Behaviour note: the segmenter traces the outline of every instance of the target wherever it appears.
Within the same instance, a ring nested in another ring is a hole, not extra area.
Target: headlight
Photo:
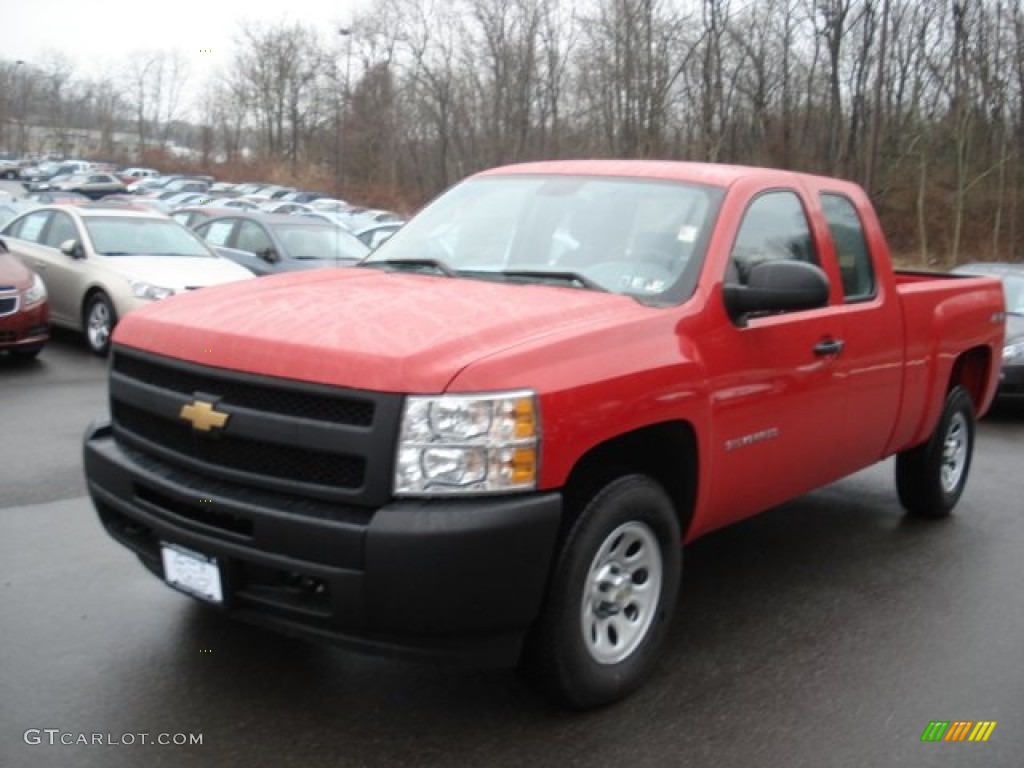
[[[131,281],[131,288],[134,296],[141,299],[158,300],[166,298],[174,294],[174,289],[154,285],[144,281]]]
[[[44,283],[38,275],[34,274],[31,285],[24,291],[23,295],[24,307],[27,308],[43,302],[47,299],[47,291]]]
[[[406,399],[400,433],[394,481],[395,495],[431,495],[504,492],[535,489],[538,475],[539,429],[536,394],[526,391],[480,395],[411,396]]]
[[[1003,349],[1003,359],[1004,363],[1010,362],[1022,357],[1024,357],[1024,341],[1007,345]]]

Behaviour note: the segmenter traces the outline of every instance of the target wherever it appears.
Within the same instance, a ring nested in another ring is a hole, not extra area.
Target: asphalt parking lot
[[[102,532],[84,492],[78,443],[87,424],[105,409],[105,365],[68,334],[60,334],[34,365],[0,359],[0,412],[5,436],[0,449],[0,615],[3,623],[0,680],[0,766],[370,766],[809,766],[1019,766],[1024,752],[1024,483],[1024,408],[1005,408],[981,424],[971,482],[952,520],[928,524],[906,520],[897,505],[891,461],[696,543],[685,552],[683,588],[666,654],[651,682],[630,700],[597,712],[575,715],[551,707],[512,672],[461,670],[363,657],[231,623],[158,582]],[[921,743],[922,732],[935,720],[996,721],[997,725],[986,743]],[[149,743],[160,738],[193,740],[198,733],[202,744]]]

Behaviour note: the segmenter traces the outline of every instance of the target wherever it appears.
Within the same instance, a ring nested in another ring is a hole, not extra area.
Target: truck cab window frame
[[[731,248],[725,281],[729,283],[746,285],[750,271],[756,264],[769,261],[792,260],[821,266],[807,212],[800,197],[793,189],[778,189],[764,192],[753,198],[746,207]]]
[[[877,281],[863,225],[856,206],[847,196],[836,192],[822,192],[819,196],[824,216],[828,225],[840,273],[845,303],[853,303],[872,300],[877,294]]]

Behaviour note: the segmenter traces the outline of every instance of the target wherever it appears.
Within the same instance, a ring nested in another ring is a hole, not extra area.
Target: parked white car
[[[106,207],[76,207],[55,205],[41,207],[14,218],[0,232],[9,251],[42,277],[50,297],[52,324],[83,332],[91,351],[104,356],[109,348],[111,334],[118,319],[135,308],[189,290],[254,277],[250,271],[214,253],[200,238],[178,223],[159,213]]]

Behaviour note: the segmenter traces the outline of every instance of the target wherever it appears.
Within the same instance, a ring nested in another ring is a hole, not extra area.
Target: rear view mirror
[[[274,248],[269,247],[259,252],[258,254],[261,258],[270,263],[275,263],[280,261],[280,257]]]
[[[746,324],[747,316],[752,313],[790,311],[817,308],[827,305],[830,291],[827,276],[820,268],[809,263],[789,260],[760,262],[751,269],[746,284],[726,283],[722,290],[726,309],[733,321],[742,326]]]
[[[84,250],[80,242],[75,239],[70,239],[63,241],[60,245],[60,251],[66,255],[74,259],[81,259],[85,257]]]

